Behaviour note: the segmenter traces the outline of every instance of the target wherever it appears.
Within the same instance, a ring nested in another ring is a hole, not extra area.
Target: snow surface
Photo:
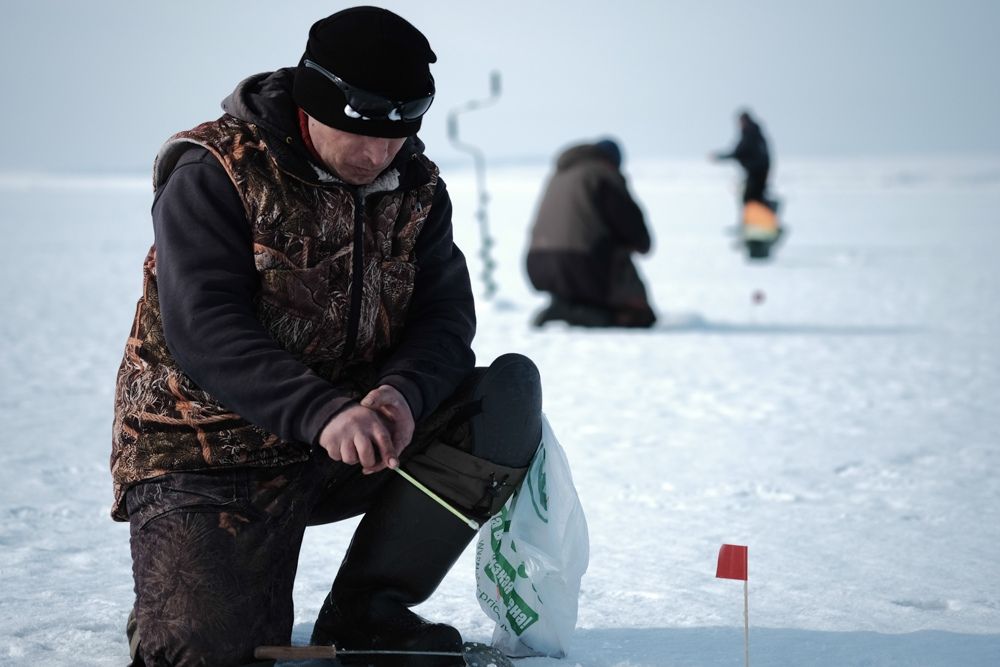
[[[578,632],[567,660],[528,658],[520,665],[603,667],[735,666],[742,664],[742,584],[714,578],[716,553],[723,542],[749,544],[751,659],[754,665],[1000,665],[1000,587],[997,564],[1000,539],[1000,260],[1000,159],[784,161],[776,175],[791,233],[772,263],[750,264],[732,249],[726,231],[736,219],[731,168],[665,160],[629,164],[631,183],[653,225],[657,248],[641,265],[662,318],[652,331],[582,331],[555,325],[538,332],[526,324],[545,299],[529,290],[521,268],[528,223],[548,170],[546,166],[505,167],[488,173],[500,293],[494,303],[481,302],[476,351],[482,364],[509,350],[529,354],[543,371],[546,411],[569,457],[591,530],[591,564],[582,586]],[[141,263],[151,237],[146,177],[0,175],[0,219],[4,240],[0,297],[0,417],[7,433],[0,455],[0,665],[122,665],[128,660],[123,631],[132,596],[127,525],[111,522],[108,461],[114,377],[139,291]],[[297,579],[295,641],[304,642],[354,525],[346,523],[308,530]],[[493,627],[475,601],[472,547],[421,613],[457,624],[469,640],[488,641]],[[474,173],[458,164],[444,171],[455,202],[456,232],[476,279],[480,271]]]

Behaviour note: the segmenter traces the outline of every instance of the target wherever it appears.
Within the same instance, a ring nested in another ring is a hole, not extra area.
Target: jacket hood
[[[322,166],[315,165],[304,143],[299,130],[297,106],[292,97],[295,68],[283,68],[276,71],[252,75],[239,83],[231,94],[222,101],[222,108],[224,112],[245,122],[254,124],[262,130],[266,144],[280,167],[307,182],[322,182],[331,180],[324,177]],[[415,135],[408,138],[387,171],[395,169],[402,171],[404,165],[410,163],[410,158],[424,152],[424,143]]]
[[[557,171],[563,171],[584,162],[600,162],[617,171],[617,169],[606,152],[602,150],[593,144],[581,144],[569,148],[562,152],[557,159],[556,165]]]

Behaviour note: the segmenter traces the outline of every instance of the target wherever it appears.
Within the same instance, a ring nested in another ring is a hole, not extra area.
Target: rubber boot
[[[457,629],[444,624],[427,622],[408,608],[425,601],[436,589],[476,532],[402,478],[390,481],[382,495],[361,521],[315,624],[311,644],[334,644],[340,649],[443,651],[462,651],[462,639]],[[442,665],[465,665],[462,658],[396,658],[372,662],[376,664],[428,667]]]

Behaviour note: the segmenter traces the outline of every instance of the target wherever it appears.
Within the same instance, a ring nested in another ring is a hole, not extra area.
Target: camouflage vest
[[[193,143],[208,149],[226,169],[243,203],[249,221],[259,285],[256,306],[259,319],[277,342],[319,375],[362,396],[371,386],[378,363],[399,341],[412,294],[416,271],[415,242],[429,213],[437,182],[437,168],[421,154],[412,158],[408,166],[428,173],[424,183],[409,190],[399,188],[399,172],[390,169],[362,193],[341,185],[308,183],[285,171],[272,159],[259,128],[228,115],[170,138],[161,151],[154,169],[154,189],[165,179],[187,144]],[[276,466],[308,459],[310,443],[287,442],[235,414],[194,383],[174,362],[164,340],[157,290],[155,245],[145,259],[143,290],[117,378],[111,466],[115,485],[114,519],[128,519],[122,502],[125,489],[135,482],[169,472],[235,466]],[[362,285],[353,284],[356,232],[362,239]]]

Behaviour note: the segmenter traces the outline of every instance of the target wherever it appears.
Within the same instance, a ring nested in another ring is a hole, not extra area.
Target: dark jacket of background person
[[[745,114],[740,120],[741,124],[741,136],[736,146],[727,153],[721,153],[717,155],[718,159],[734,159],[748,172],[766,170],[770,168],[770,156],[767,142],[758,123]]]
[[[611,157],[595,145],[585,144],[569,148],[558,157],[555,171],[547,185],[533,225],[527,261],[528,275],[534,287],[566,301],[582,303],[614,309],[649,309],[644,286],[630,258],[632,253],[646,254],[651,248],[651,240],[642,211],[629,192],[625,178]]]
[[[770,166],[770,155],[767,142],[759,125],[748,113],[742,112],[739,117],[741,132],[740,138],[737,144],[731,151],[716,153],[715,158],[719,160],[732,159],[736,160],[746,172],[746,180],[743,198],[743,202],[756,201],[771,205],[766,196],[767,182]]]

